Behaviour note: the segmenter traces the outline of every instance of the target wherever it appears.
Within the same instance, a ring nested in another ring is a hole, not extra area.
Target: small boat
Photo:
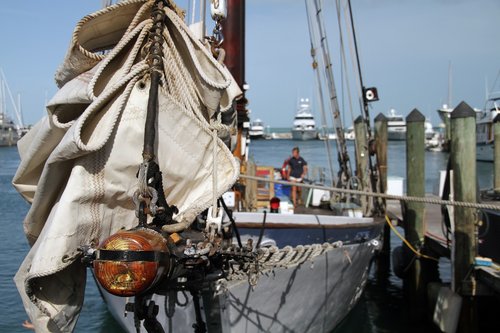
[[[424,125],[424,133],[426,140],[428,140],[432,138],[434,136],[435,132],[435,131],[431,122],[429,121],[431,120],[426,119]]]
[[[354,128],[355,127],[351,126],[347,128],[344,135],[346,140],[350,141],[354,141],[355,139],[355,133]]]
[[[293,122],[292,132],[292,136],[293,140],[312,140],[318,138],[318,133],[315,120],[310,108],[310,103],[308,98],[301,98],[298,105],[298,109]]]
[[[328,130],[326,134],[320,133],[318,135],[318,139],[323,141],[327,139],[330,140],[337,140],[337,138],[338,138],[336,133],[328,132]]]
[[[406,122],[403,116],[399,114],[397,114],[395,109],[390,109],[386,116],[387,117],[388,135],[388,140],[397,141],[406,140]]]
[[[478,161],[493,162],[494,160],[494,129],[493,122],[500,112],[500,93],[492,93],[486,102],[483,110],[476,114],[476,140],[477,144],[476,153]]]
[[[255,139],[259,139],[264,137],[265,133],[265,127],[263,122],[261,119],[257,118],[257,119],[253,121],[250,123],[249,134],[250,138]]]
[[[444,147],[444,133],[439,131],[438,131],[434,133],[432,137],[426,139],[425,143],[425,147],[427,151],[436,152],[441,152],[445,150]]]

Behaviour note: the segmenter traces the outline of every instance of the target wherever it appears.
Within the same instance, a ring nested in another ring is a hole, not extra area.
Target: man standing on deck
[[[288,178],[290,182],[301,183],[306,175],[308,170],[307,163],[300,155],[298,146],[292,149],[292,156],[288,162]],[[301,188],[296,186],[292,186],[291,193],[292,191],[292,201],[295,207],[297,202],[301,202],[300,197],[301,199]],[[300,199],[297,201],[297,193]]]

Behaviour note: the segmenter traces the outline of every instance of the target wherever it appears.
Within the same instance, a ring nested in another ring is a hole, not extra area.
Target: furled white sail
[[[56,74],[56,80],[60,88],[47,107],[48,114],[19,143],[21,163],[13,181],[14,186],[32,205],[24,221],[24,229],[32,248],[20,268],[15,279],[26,309],[38,331],[72,331],[83,301],[86,269],[80,264],[78,247],[87,244],[95,245],[119,229],[134,227],[137,223],[132,196],[137,187],[136,175],[142,159],[145,120],[149,88],[149,67],[143,54],[147,34],[152,25],[149,13],[154,1],[127,0],[87,16],[77,25],[66,58]],[[220,137],[235,131],[221,122],[221,112],[233,112],[233,102],[241,93],[227,69],[216,61],[205,45],[195,38],[174,9],[175,5],[165,9],[167,20],[163,46],[164,65],[159,97],[156,153],[163,178],[167,201],[180,209],[175,220],[187,224],[211,204],[213,195],[219,196],[234,184],[240,167],[222,140],[213,135],[215,129]],[[213,158],[217,159],[215,193],[213,189]],[[110,50],[105,56],[99,51]]]

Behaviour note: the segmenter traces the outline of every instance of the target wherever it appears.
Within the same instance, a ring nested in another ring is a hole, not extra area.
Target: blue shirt
[[[299,156],[299,158],[291,157],[288,163],[291,169],[290,174],[291,177],[297,178],[301,178],[304,171],[304,166],[308,164],[307,163],[303,158]]]

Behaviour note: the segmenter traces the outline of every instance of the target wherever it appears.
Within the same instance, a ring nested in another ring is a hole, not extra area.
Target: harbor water
[[[0,149],[0,286],[3,296],[0,306],[0,332],[28,332],[21,324],[27,319],[21,300],[13,281],[14,276],[29,248],[23,233],[22,221],[29,207],[11,185],[11,181],[19,163],[19,156],[15,147]],[[405,303],[402,293],[402,282],[390,272],[379,274],[372,268],[368,284],[360,301],[350,314],[335,331],[335,333],[358,332],[365,333],[411,331],[405,313]],[[251,146],[250,154],[257,164],[281,167],[283,162],[291,153],[293,146],[299,146],[302,154],[312,170],[315,166],[324,167],[328,165],[323,141],[300,142],[289,140],[254,140]],[[108,312],[89,273],[88,275],[84,306],[75,332],[95,332],[110,333],[122,331]],[[426,152],[426,192],[436,192],[438,187],[439,170],[445,169],[448,157],[446,153]],[[388,166],[389,176],[405,177],[405,142],[390,142],[388,152]],[[478,180],[481,188],[488,188],[492,186],[492,163],[478,163]],[[444,262],[440,268],[442,280],[449,279],[449,263]],[[391,241],[393,246],[398,246],[401,242],[393,234]],[[349,142],[349,150],[353,152],[353,143]]]

